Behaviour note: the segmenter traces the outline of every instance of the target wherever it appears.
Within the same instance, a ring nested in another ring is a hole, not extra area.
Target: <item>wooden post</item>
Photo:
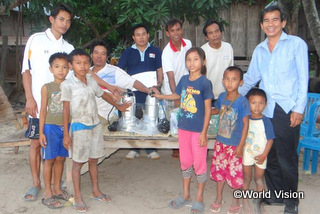
[[[6,64],[8,48],[8,36],[3,36],[2,39],[3,39],[2,44],[2,52],[1,59],[0,76],[0,85],[4,87],[5,82]]]

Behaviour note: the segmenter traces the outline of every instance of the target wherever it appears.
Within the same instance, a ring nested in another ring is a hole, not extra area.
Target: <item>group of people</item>
[[[259,211],[261,203],[272,204],[285,204],[284,213],[298,213],[299,198],[279,198],[277,191],[296,192],[298,188],[298,157],[296,151],[299,138],[299,131],[306,102],[308,78],[308,56],[306,42],[295,36],[287,35],[283,30],[286,24],[285,16],[277,5],[268,6],[261,12],[260,25],[267,37],[254,51],[248,71],[245,75],[240,68],[233,65],[233,51],[230,44],[222,41],[223,26],[220,22],[208,20],[203,27],[203,33],[208,42],[201,47],[192,47],[190,40],[182,38],[183,32],[182,23],[176,19],[169,20],[166,24],[166,34],[170,39],[163,51],[149,43],[149,28],[143,24],[136,24],[132,30],[133,45],[124,51],[116,67],[107,63],[107,54],[108,48],[105,42],[99,40],[92,43],[89,54],[81,49],[75,49],[61,37],[71,27],[72,11],[66,5],[58,5],[50,14],[51,27],[44,32],[32,35],[26,45],[22,69],[23,83],[26,95],[26,110],[33,120],[39,119],[39,139],[32,139],[29,156],[33,185],[24,196],[25,201],[35,201],[41,188],[40,175],[40,161],[44,159],[44,173],[45,195],[41,202],[49,208],[58,208],[63,206],[60,200],[69,200],[70,194],[61,187],[61,180],[65,158],[69,156],[73,159],[72,175],[75,194],[74,207],[79,212],[86,212],[87,208],[82,198],[80,187],[80,171],[83,164],[89,161],[89,171],[92,183],[92,199],[105,203],[111,202],[111,198],[99,189],[98,178],[97,159],[105,155],[102,136],[102,125],[109,116],[114,114],[113,106],[120,111],[125,111],[132,103],[117,104],[115,94],[122,89],[134,90],[138,106],[142,108],[148,94],[180,107],[178,115],[178,133],[180,165],[183,179],[183,194],[170,202],[168,206],[176,210],[192,202],[191,213],[204,213],[203,195],[207,178],[207,132],[211,115],[219,114],[219,124],[210,171],[210,178],[217,182],[216,197],[210,207],[211,212],[218,213],[224,204],[223,193],[225,182],[234,190],[249,190],[253,167],[256,190],[260,192],[265,189],[264,178],[271,194],[271,198],[260,198],[254,201],[255,209]],[[244,213],[253,213],[246,198],[242,204],[238,197],[234,197],[227,213],[240,213],[243,207]],[[196,174],[198,189],[193,203],[190,194],[190,183],[192,174]],[[152,160],[161,158],[155,149],[145,151]],[[139,151],[131,150],[125,158],[132,159],[139,155]],[[39,152],[42,146],[42,158]]]

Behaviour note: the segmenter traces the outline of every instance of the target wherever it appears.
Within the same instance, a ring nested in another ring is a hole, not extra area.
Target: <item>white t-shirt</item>
[[[111,85],[117,86],[124,89],[128,89],[132,90],[133,88],[134,83],[136,80],[119,67],[108,64],[106,64],[105,67],[98,71],[96,74],[98,76],[104,81]],[[113,106],[101,98],[96,97],[96,100],[98,108],[98,114],[106,119],[108,115]],[[110,119],[113,116],[115,108],[114,108],[112,112],[110,114]],[[104,91],[109,92],[106,88],[101,87]],[[93,66],[91,69],[92,70]]]
[[[30,70],[32,78],[32,93],[35,100],[37,104],[38,109],[38,113],[37,117],[39,117],[41,101],[41,89],[44,84],[51,82],[55,79],[49,69],[49,59],[52,54],[59,52],[66,52],[68,55],[74,48],[73,46],[63,39],[63,37],[57,40],[52,33],[50,27],[44,32],[36,33],[31,36],[28,40],[24,52],[24,56],[23,60],[21,73],[23,74],[26,70]]]
[[[233,55],[233,50],[230,44],[222,41],[221,47],[219,49],[215,49],[210,46],[209,43],[204,44],[201,48],[203,49],[206,55],[206,59],[207,77],[212,83],[213,88],[212,86],[214,97],[214,99],[218,99],[219,95],[223,92],[225,92],[225,89],[222,83],[223,75],[226,68],[233,65],[234,64]]]
[[[186,53],[192,46],[191,41],[186,39],[182,39],[181,50],[179,51],[175,50],[173,46],[172,47],[171,42],[168,43],[164,49],[162,53],[162,67],[164,75],[164,79],[162,89],[161,87],[161,92],[164,94],[172,94],[170,87],[168,78],[166,73],[169,71],[173,71],[174,73],[175,80],[176,84],[177,85],[182,76],[188,74],[188,70],[185,63],[185,57]]]

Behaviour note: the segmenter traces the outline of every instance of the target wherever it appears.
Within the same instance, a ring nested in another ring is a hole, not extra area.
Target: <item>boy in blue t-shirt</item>
[[[223,82],[226,92],[222,93],[215,104],[215,108],[210,112],[213,114],[219,114],[219,125],[217,138],[214,146],[212,163],[211,168],[211,178],[217,182],[217,195],[215,200],[211,206],[211,212],[219,212],[223,204],[222,195],[225,181],[227,181],[228,185],[235,190],[242,188],[243,184],[242,155],[246,137],[247,137],[250,111],[248,100],[239,94],[238,91],[239,86],[243,84],[243,72],[239,67],[231,66],[224,71]],[[229,208],[229,213],[240,213],[241,208],[239,199],[233,198],[232,204]]]

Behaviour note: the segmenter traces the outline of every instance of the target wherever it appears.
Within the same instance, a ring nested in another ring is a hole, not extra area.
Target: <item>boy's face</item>
[[[51,16],[49,18],[51,25],[51,29],[54,35],[57,34],[61,36],[62,35],[66,33],[70,27],[71,23],[71,14],[66,11],[61,10],[55,18]]]
[[[95,45],[93,52],[92,51],[91,56],[94,66],[100,67],[104,67],[106,65],[107,57],[107,49],[103,46],[97,45],[96,47]]]
[[[75,74],[76,77],[85,77],[88,72],[89,72],[90,66],[90,60],[88,56],[84,55],[75,55],[74,57],[73,55],[72,63],[69,63],[69,65],[73,70]]]
[[[264,109],[266,106],[266,102],[265,98],[259,95],[253,95],[249,97],[249,101],[251,114],[253,118],[259,117],[258,118],[262,116],[262,113]]]
[[[172,40],[170,41],[176,42],[180,42],[181,38],[182,38],[183,32],[181,25],[178,23],[176,23],[176,24],[170,27],[169,25],[168,30],[167,32],[166,30],[166,35]]]
[[[68,62],[66,59],[60,58],[56,58],[58,59],[53,60],[49,68],[51,72],[54,76],[54,79],[57,80],[63,81],[67,75],[69,71]]]
[[[240,73],[238,71],[234,70],[230,71],[231,70],[227,70],[224,72],[224,76],[222,81],[225,88],[227,92],[233,92],[238,90],[239,86],[243,84],[243,80],[240,80]]]

